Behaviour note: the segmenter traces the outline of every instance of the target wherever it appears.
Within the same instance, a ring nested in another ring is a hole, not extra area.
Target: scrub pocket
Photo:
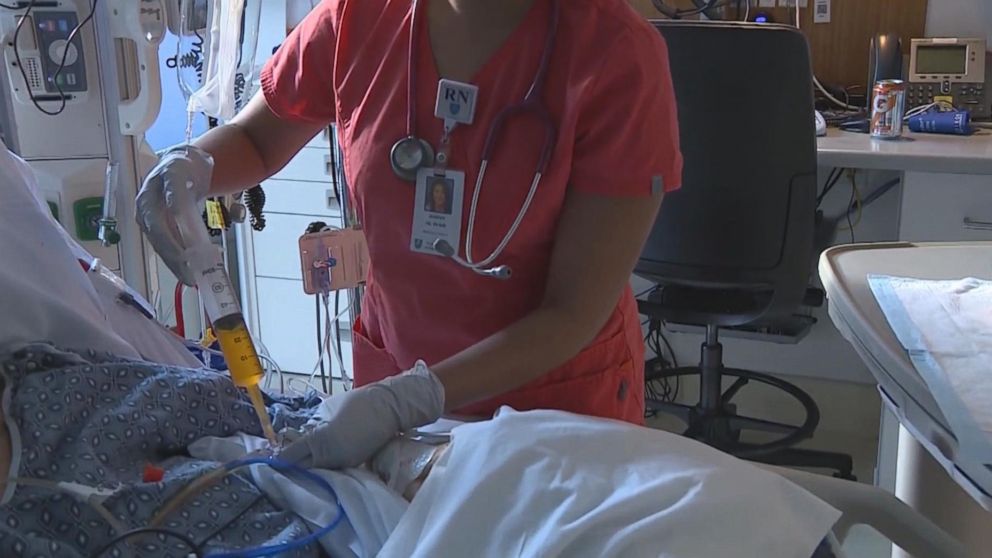
[[[352,343],[355,385],[360,386],[375,382],[397,374],[401,372],[398,366],[386,349],[375,344],[365,331],[360,316],[355,319],[352,331]]]

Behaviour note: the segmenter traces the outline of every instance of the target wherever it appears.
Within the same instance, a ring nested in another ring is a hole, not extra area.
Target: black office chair
[[[655,381],[700,375],[700,396],[697,405],[684,405],[669,401],[647,400],[647,409],[674,414],[689,426],[684,434],[741,457],[774,464],[832,469],[841,477],[851,477],[852,462],[850,456],[793,448],[795,444],[812,436],[820,417],[816,403],[798,387],[779,378],[751,371],[724,368],[719,333],[723,330],[756,333],[776,332],[799,340],[816,320],[796,312],[805,304],[822,304],[822,293],[808,288],[815,255],[813,249],[817,166],[809,52],[803,35],[789,26],[702,22],[660,21],[654,23],[667,41],[678,108],[682,152],[685,161],[682,188],[666,197],[635,272],[659,285],[639,306],[641,312],[656,323],[690,325],[705,333],[699,367],[663,368],[655,358],[646,364],[646,380]],[[738,415],[733,398],[749,381],[769,385],[791,395],[805,410],[805,420],[797,426]],[[742,432],[772,433],[778,438],[764,443],[743,442]],[[723,389],[723,377],[736,378],[728,389]]]

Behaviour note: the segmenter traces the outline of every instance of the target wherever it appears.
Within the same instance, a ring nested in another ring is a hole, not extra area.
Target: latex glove
[[[423,362],[418,362],[413,369],[396,376],[329,398],[326,403],[329,407],[326,422],[282,451],[278,458],[305,466],[335,469],[358,466],[364,463],[399,433],[434,422],[440,418],[444,408],[444,387]]]
[[[177,278],[186,285],[193,286],[195,279],[183,256],[185,249],[180,236],[175,215],[183,211],[199,211],[199,206],[207,196],[213,171],[213,160],[209,153],[197,147],[184,145],[172,148],[164,153],[159,162],[145,179],[136,199],[136,220],[157,253]],[[179,206],[191,204],[192,208]]]

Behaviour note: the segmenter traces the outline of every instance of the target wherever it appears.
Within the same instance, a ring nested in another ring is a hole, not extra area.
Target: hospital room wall
[[[986,37],[989,47],[992,48],[992,3],[987,0],[929,0],[926,24],[926,35],[933,37],[944,36],[973,37]]]

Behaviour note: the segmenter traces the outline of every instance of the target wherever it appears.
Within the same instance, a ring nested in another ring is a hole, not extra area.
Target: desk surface
[[[874,140],[867,134],[841,131],[830,127],[826,136],[817,138],[818,161],[821,166],[921,172],[992,175],[992,134],[987,130],[982,130],[971,136],[960,136],[933,134],[918,134],[907,131],[900,140]]]

